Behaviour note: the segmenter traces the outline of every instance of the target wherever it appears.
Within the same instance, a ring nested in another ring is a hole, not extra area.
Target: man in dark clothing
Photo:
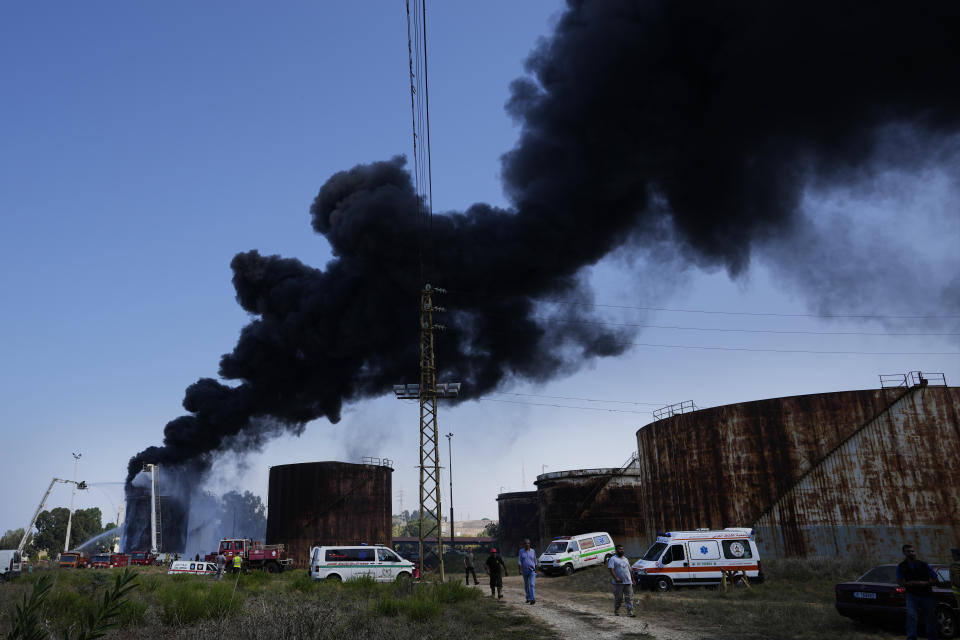
[[[906,606],[907,620],[906,624],[907,640],[917,640],[918,617],[922,615],[924,619],[928,639],[937,640],[937,630],[936,611],[933,598],[932,587],[938,583],[938,578],[929,565],[918,559],[913,545],[906,544],[901,548],[906,559],[897,566],[897,583],[906,589]]]
[[[470,575],[473,574],[473,580],[475,585],[479,584],[474,567],[474,553],[471,551],[467,551],[464,556],[465,576],[466,585],[469,585],[470,581]]]
[[[499,599],[503,599],[502,590],[503,586],[502,581],[502,576],[507,574],[505,565],[496,548],[492,548],[490,555],[487,559],[485,566],[485,570],[490,578],[491,598],[495,595]]]

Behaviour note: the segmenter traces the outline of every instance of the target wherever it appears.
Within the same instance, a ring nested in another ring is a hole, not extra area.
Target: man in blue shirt
[[[519,551],[518,559],[519,567],[523,577],[527,604],[535,605],[535,581],[537,566],[537,558],[535,550],[531,547],[531,543],[529,539],[524,539],[524,548]]]
[[[901,548],[906,559],[897,566],[897,583],[906,589],[907,640],[917,640],[918,617],[923,614],[928,640],[937,640],[937,621],[932,589],[933,585],[938,584],[938,579],[935,573],[925,562],[918,560],[913,545],[906,544]]]

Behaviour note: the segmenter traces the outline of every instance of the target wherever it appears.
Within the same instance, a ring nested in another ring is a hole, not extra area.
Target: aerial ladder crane
[[[75,484],[78,489],[84,490],[88,487],[84,481],[77,482],[74,480],[61,479],[54,477],[51,481],[47,489],[34,514],[30,524],[25,530],[25,532],[18,546],[17,551],[22,554],[35,525],[39,515],[43,508],[53,488],[56,483]]]

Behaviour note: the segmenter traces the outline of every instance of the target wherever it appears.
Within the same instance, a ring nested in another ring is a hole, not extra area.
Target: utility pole
[[[394,385],[394,392],[398,399],[418,399],[420,406],[420,469],[419,498],[420,507],[419,534],[419,556],[421,577],[433,570],[432,561],[437,561],[441,581],[446,580],[443,562],[443,544],[441,522],[442,517],[438,444],[437,401],[441,398],[453,398],[459,395],[460,383],[437,383],[434,343],[434,330],[446,328],[434,324],[433,313],[445,311],[442,307],[433,306],[432,298],[434,293],[445,293],[445,290],[425,284],[421,294],[420,311],[420,384]]]
[[[449,479],[450,487],[450,529],[451,545],[453,545],[455,536],[454,523],[453,489],[452,486],[452,447],[451,443],[453,434],[452,432],[445,435],[448,440]]]
[[[71,453],[75,460],[75,464],[72,490],[71,495],[71,503],[66,532],[63,552],[70,550],[70,542],[72,522],[72,516],[74,508],[74,501],[77,484],[77,480],[78,462],[82,455],[81,453]]]

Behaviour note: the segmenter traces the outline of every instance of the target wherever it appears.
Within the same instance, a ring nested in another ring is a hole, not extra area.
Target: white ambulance
[[[217,564],[203,561],[183,560],[173,561],[167,573],[170,575],[184,574],[191,575],[215,575],[217,572]]]
[[[605,565],[609,559],[615,552],[615,545],[610,535],[604,531],[570,536],[561,536],[553,539],[539,559],[540,568],[545,574],[558,573],[572,575],[574,571],[585,567]]]
[[[414,564],[397,555],[393,550],[381,545],[344,545],[342,546],[320,546],[312,547],[310,553],[310,575],[314,580],[329,579],[337,581],[349,580],[361,577],[370,577],[379,582],[389,582],[414,577]]]
[[[759,552],[754,539],[754,530],[747,528],[726,528],[722,530],[673,531],[659,534],[656,541],[641,559],[631,566],[638,587],[666,591],[674,587],[694,585],[715,585],[721,582],[726,571],[735,584],[742,581],[742,572],[746,572],[746,576],[750,583],[759,583],[763,581]]]

